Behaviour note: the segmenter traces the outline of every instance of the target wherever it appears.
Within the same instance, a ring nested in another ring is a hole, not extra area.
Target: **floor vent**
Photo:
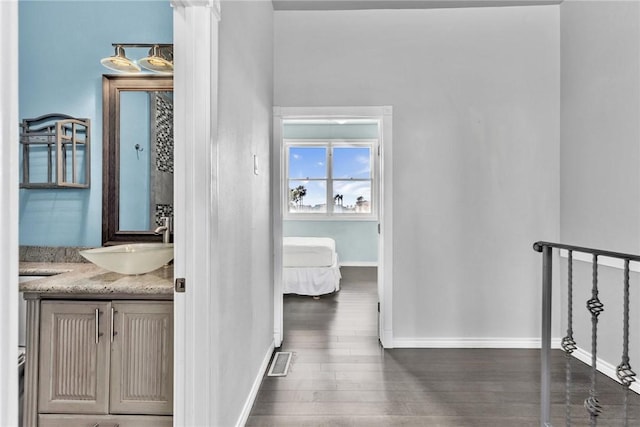
[[[268,372],[267,376],[286,376],[288,372],[289,367],[292,354],[291,352],[276,352],[272,361],[271,366]]]

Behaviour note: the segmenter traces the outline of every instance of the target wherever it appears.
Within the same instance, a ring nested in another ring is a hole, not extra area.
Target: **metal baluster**
[[[629,285],[629,260],[625,258],[624,271],[624,301],[623,324],[623,351],[621,363],[616,369],[616,373],[618,378],[622,383],[624,394],[623,408],[624,414],[624,426],[628,427],[628,394],[630,385],[635,381],[636,374],[631,368],[629,362]]]
[[[573,335],[573,316],[572,312],[573,304],[573,251],[569,249],[568,254],[568,308],[567,310],[568,316],[567,335],[563,338],[561,346],[565,353],[565,422],[567,427],[571,427],[571,396],[572,374],[572,366],[571,361],[572,357],[572,353],[577,347]]]
[[[589,398],[585,399],[584,405],[590,415],[590,426],[595,427],[597,424],[597,417],[603,411],[597,397],[597,371],[596,367],[597,359],[597,327],[599,314],[604,310],[602,302],[598,299],[598,266],[597,261],[598,255],[593,254],[592,271],[593,269],[592,278],[593,285],[592,288],[592,298],[587,301],[587,308],[591,314],[592,330],[592,349],[591,372],[591,385]]]

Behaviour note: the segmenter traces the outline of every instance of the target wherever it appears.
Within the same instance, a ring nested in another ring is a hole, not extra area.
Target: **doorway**
[[[274,268],[274,340],[276,347],[280,347],[284,336],[283,323],[284,312],[283,299],[283,249],[284,219],[290,215],[287,207],[290,202],[286,184],[289,178],[286,171],[287,159],[287,134],[285,130],[285,123],[335,124],[358,123],[375,125],[377,145],[373,150],[372,162],[375,179],[371,186],[375,211],[366,219],[374,221],[374,228],[377,233],[377,256],[375,261],[377,265],[378,329],[379,340],[384,348],[393,348],[392,319],[392,180],[392,107],[274,107],[274,128],[272,192],[273,196]],[[333,192],[327,189],[325,214],[332,210],[328,206],[334,201]]]

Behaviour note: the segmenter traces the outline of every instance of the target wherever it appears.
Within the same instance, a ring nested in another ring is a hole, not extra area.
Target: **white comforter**
[[[335,242],[332,238],[312,237],[285,237],[283,255],[283,293],[287,294],[291,293],[295,294],[316,296],[331,293],[339,290],[341,276],[338,264],[338,256],[335,250]]]
[[[334,263],[335,253],[335,242],[332,238],[318,237],[285,237],[283,240],[283,267],[329,267]]]

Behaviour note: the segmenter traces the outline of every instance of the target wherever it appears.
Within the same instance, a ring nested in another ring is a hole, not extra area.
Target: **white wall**
[[[451,338],[450,344],[534,339],[540,335],[540,257],[530,249],[535,240],[557,240],[559,231],[559,6],[422,10],[314,12],[276,11],[275,16],[275,106],[392,105],[394,109],[394,242],[394,332],[397,345],[434,345],[439,340]]]
[[[273,339],[273,263],[269,157],[270,153],[273,83],[273,53],[272,44],[273,16],[271,2],[222,2],[219,36],[219,100],[218,163],[219,212],[218,272],[213,272],[218,281],[212,284],[220,312],[215,314],[219,331],[216,383],[219,411],[215,425],[224,426],[235,425]],[[259,175],[254,175],[253,154],[259,155]]]
[[[633,1],[567,1],[561,6],[562,42],[562,140],[561,159],[562,205],[561,228],[563,241],[577,245],[598,247],[623,252],[640,252],[640,16],[640,3]]]
[[[621,252],[640,253],[640,4],[636,1],[565,1],[561,6],[561,92],[562,96],[561,117],[561,238],[564,243],[604,249]],[[615,367],[620,361],[622,348],[622,301],[623,271],[604,267],[599,270],[599,296],[606,308],[599,318],[599,331],[598,355]],[[578,347],[591,352],[591,325],[585,303],[591,296],[591,263],[574,262],[574,326]],[[640,322],[640,295],[638,291],[639,274],[631,275],[631,366],[637,368],[640,351],[638,344],[638,326]],[[566,263],[562,264],[563,307],[566,303]],[[563,310],[563,322],[566,326],[566,306]]]

